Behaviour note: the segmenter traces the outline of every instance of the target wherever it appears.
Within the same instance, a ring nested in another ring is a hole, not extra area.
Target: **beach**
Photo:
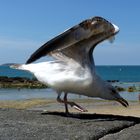
[[[1,85],[2,85],[0,89],[0,108],[24,109],[27,110],[52,111],[56,111],[63,112],[64,110],[64,105],[59,103],[56,101],[57,95],[55,91],[49,88],[45,87],[35,80],[31,80],[26,78],[13,78],[1,77],[0,80]],[[109,114],[127,116],[131,116],[140,117],[140,104],[139,100],[140,90],[140,83],[138,82],[113,82],[112,85],[118,89],[116,90],[120,90],[120,94],[123,98],[127,100],[130,106],[126,108],[121,105],[115,101],[101,100],[103,99],[97,98],[92,98],[84,96],[74,95],[76,94],[70,94],[68,95],[68,99],[75,102],[79,104],[88,110],[88,112],[86,113]],[[78,112],[78,111],[70,107],[69,108],[70,112]],[[11,86],[6,86],[9,85],[10,80]]]
[[[57,95],[54,90],[45,87],[39,88],[38,87],[38,86],[34,88],[31,87],[31,84],[40,84],[35,81],[22,78],[21,78],[17,78],[13,80],[13,83],[10,88],[1,88],[0,91],[0,108],[4,108],[21,109],[29,110],[50,111],[56,111],[63,112],[64,110],[64,105],[57,102],[56,99]],[[112,82],[113,86],[118,87],[123,91],[120,91],[120,95],[128,101],[129,105],[130,106],[126,108],[121,105],[115,101],[101,100],[103,99],[97,98],[90,98],[85,96],[81,96],[73,94],[68,94],[68,99],[75,102],[79,104],[88,110],[88,112],[86,113],[109,114],[127,116],[131,116],[140,117],[140,104],[139,99],[140,83],[138,82]],[[5,80],[4,81],[4,82],[1,80],[1,84],[3,85],[7,84],[8,85],[7,79],[8,78],[0,78]],[[78,112],[78,111],[70,107],[69,108],[70,112]],[[30,86],[29,88],[25,87],[25,84]],[[132,91],[128,91],[130,90],[130,87]],[[20,83],[17,79],[19,80],[20,79]],[[11,80],[11,78],[8,79],[9,80]],[[15,87],[15,83],[17,84]],[[20,88],[18,87],[20,84]]]
[[[73,101],[84,107],[88,110],[88,112],[84,112],[84,114],[88,113],[105,114],[109,114],[127,116],[131,116],[140,117],[140,103],[137,101],[128,101],[129,103],[129,107],[126,108],[121,105],[118,103],[114,101],[110,101],[91,99],[78,99],[72,100],[71,98],[71,101]],[[59,103],[54,99],[30,99],[26,100],[8,101],[0,101],[0,108],[22,109],[29,110],[35,110],[44,112],[47,111],[53,112],[54,111],[64,112],[64,105]],[[69,106],[69,108],[70,112],[75,113],[77,112],[78,114],[78,111],[74,109]]]

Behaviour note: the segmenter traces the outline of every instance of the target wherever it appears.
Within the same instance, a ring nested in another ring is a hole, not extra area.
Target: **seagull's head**
[[[101,96],[103,96],[101,97],[108,100],[112,100],[116,101],[120,103],[125,107],[128,107],[129,105],[127,101],[123,98],[122,98],[118,92],[115,88],[116,87],[114,87],[108,83],[107,82],[104,90],[104,94],[103,92]]]
[[[91,37],[91,39],[95,41],[95,44],[97,44],[107,39],[108,39],[112,42],[114,40],[111,40],[115,38],[114,37],[119,31],[119,27],[118,27],[114,24],[101,17],[94,17],[81,23],[80,26],[84,28],[87,32],[88,30],[88,38]]]

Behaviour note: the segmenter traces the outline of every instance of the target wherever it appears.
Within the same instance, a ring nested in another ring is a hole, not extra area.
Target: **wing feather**
[[[54,51],[59,51],[65,48],[67,48],[77,43],[78,42],[87,38],[89,34],[89,30],[85,30],[85,28],[79,24],[80,25],[77,25],[67,30],[61,34],[54,38],[49,41],[43,45],[33,53],[27,61],[26,64],[27,64],[31,63],[35,61],[41,57],[42,57],[48,54],[53,52]]]
[[[115,26],[103,18],[101,17],[93,17],[93,18],[86,20],[75,26],[67,30],[49,41],[43,45],[33,53],[27,61],[26,64],[27,64],[31,63],[44,56],[49,55],[56,58],[56,59],[60,59],[64,61],[71,59],[72,59],[75,61],[76,61],[82,65],[83,65],[84,62],[84,65],[88,64],[90,65],[94,63],[94,59],[93,58],[92,53],[96,45],[106,39],[117,33],[115,29]]]

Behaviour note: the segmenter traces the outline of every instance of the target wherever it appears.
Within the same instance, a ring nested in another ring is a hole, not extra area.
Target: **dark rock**
[[[119,80],[107,80],[107,82],[116,83],[114,82],[119,82]]]
[[[128,92],[134,92],[135,88],[135,87],[130,86],[129,88],[128,86]]]
[[[122,87],[118,86],[115,86],[115,88],[119,91],[125,91],[126,89]]]
[[[47,88],[47,86],[43,84],[38,81],[36,80],[38,79],[33,78],[35,79],[31,79],[24,77],[26,78],[22,77],[11,77],[1,76],[0,79],[0,88]]]

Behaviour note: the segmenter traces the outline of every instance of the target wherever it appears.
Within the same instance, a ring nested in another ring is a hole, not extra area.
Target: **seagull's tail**
[[[6,66],[12,69],[22,70],[23,71],[27,71],[32,73],[35,68],[33,67],[32,69],[32,65],[34,64],[27,64],[29,65],[24,64],[10,63],[6,63],[8,64],[4,64],[0,65],[1,66]]]
[[[10,68],[15,69],[21,69],[22,71],[23,67],[22,69],[22,64],[13,64],[9,66]]]
[[[11,64],[7,63],[9,64],[4,64],[0,66],[7,66],[12,69],[16,69],[25,71],[34,72],[32,71],[36,68],[32,67],[35,65],[31,64],[26,64],[28,65],[24,64],[10,63]]]
[[[2,64],[1,66],[7,66],[13,69],[15,69],[24,70],[23,65],[23,64],[10,63],[6,64]]]
[[[13,64],[9,66],[10,68],[14,69],[23,70],[27,70],[24,66],[26,65],[23,64]]]
[[[9,66],[10,68],[15,69],[26,71],[33,73],[33,72],[35,68],[34,67],[33,68],[34,64],[13,64]]]
[[[0,65],[1,66],[6,66],[13,69],[22,69],[22,65],[24,64],[11,63],[7,63]]]

